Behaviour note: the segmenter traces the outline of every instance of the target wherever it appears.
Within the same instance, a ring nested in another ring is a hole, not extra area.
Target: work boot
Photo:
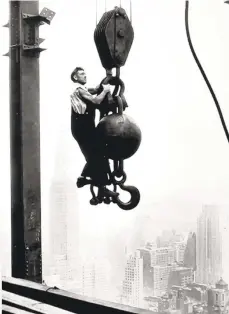
[[[90,179],[85,178],[87,177],[80,176],[77,180],[76,184],[78,188],[80,188],[84,187],[84,186],[92,183],[92,180]]]
[[[107,188],[105,187],[101,187],[99,192],[100,196],[101,194],[105,197],[110,197],[115,198],[119,196],[119,193],[111,191]]]

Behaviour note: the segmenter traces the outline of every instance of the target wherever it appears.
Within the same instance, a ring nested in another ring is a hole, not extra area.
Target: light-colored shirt
[[[80,98],[79,94],[79,90],[80,88],[84,90],[90,95],[91,95],[88,90],[86,86],[78,83],[75,83],[76,87],[74,93],[70,95],[71,103],[73,109],[76,113],[80,114],[84,114],[87,108],[87,106],[85,102]]]

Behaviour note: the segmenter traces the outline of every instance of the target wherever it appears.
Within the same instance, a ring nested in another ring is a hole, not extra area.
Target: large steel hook
[[[140,193],[138,189],[136,187],[132,186],[128,186],[120,185],[120,188],[125,191],[130,193],[130,195],[131,197],[129,201],[125,203],[121,201],[119,197],[118,197],[114,200],[113,200],[118,206],[119,207],[124,210],[131,210],[135,208],[139,203],[140,199]]]

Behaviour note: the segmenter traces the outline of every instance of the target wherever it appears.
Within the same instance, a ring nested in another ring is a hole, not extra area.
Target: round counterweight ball
[[[108,158],[114,160],[126,159],[130,157],[135,154],[139,147],[141,142],[141,130],[137,125],[132,118],[124,114],[111,114],[101,119],[97,127],[98,134],[100,138],[105,145],[105,153]]]

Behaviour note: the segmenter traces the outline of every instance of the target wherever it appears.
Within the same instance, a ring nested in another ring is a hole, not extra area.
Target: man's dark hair
[[[83,71],[85,70],[81,67],[76,67],[73,71],[71,75],[71,80],[75,83],[77,81],[74,77],[77,72],[79,71]]]

